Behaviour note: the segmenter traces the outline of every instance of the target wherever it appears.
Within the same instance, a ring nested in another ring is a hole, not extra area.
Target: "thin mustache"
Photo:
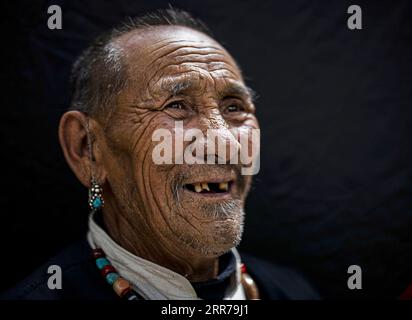
[[[236,180],[241,181],[239,180],[244,180],[244,176],[241,173],[241,167],[234,165],[226,164],[223,164],[219,165],[219,169],[221,169],[223,165],[225,168],[224,170],[227,172],[232,172],[232,169],[233,170],[236,176]],[[188,179],[193,175],[186,171],[190,171],[190,169],[177,173],[174,180],[175,180],[175,184],[182,184],[183,182],[188,180]],[[213,170],[214,167],[204,167],[204,171],[206,172],[210,170]]]

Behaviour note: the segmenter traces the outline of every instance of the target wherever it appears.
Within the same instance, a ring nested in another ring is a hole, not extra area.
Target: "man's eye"
[[[177,102],[172,102],[167,105],[166,106],[165,108],[173,109],[184,110],[185,108],[184,104],[182,102],[176,101]]]
[[[243,106],[239,105],[238,105],[232,104],[234,105],[230,105],[226,108],[227,112],[233,113],[234,112],[241,112],[245,111],[245,108]]]

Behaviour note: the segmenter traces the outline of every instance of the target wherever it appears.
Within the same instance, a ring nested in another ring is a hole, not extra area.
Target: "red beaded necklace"
[[[144,300],[146,299],[133,289],[131,283],[120,276],[107,258],[103,250],[99,248],[97,248],[92,251],[92,256],[98,269],[99,269],[102,276],[109,285],[111,285],[116,294],[121,298],[125,300]],[[244,289],[247,299],[252,299],[254,300],[259,299],[259,294],[258,289],[254,281],[251,276],[247,272],[246,267],[242,262],[241,269],[241,283]]]

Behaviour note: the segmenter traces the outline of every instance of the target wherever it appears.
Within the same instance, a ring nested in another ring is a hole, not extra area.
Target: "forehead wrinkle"
[[[223,77],[225,73],[229,74],[235,79],[243,79],[239,71],[236,64],[230,60],[225,62],[225,55],[219,52],[219,57],[223,58],[218,60],[215,53],[205,53],[204,55],[200,55],[190,52],[188,54],[173,58],[174,62],[169,59],[164,59],[152,60],[151,65],[155,62],[158,64],[156,68],[152,65],[151,69],[147,68],[146,74],[151,73],[148,83],[153,83],[154,79],[158,78],[159,74],[165,74],[169,73],[175,69],[188,69],[178,72],[174,70],[173,75],[180,74],[185,74],[196,73],[202,77],[201,75],[208,77]],[[158,81],[157,79],[152,86],[155,86],[156,83],[160,82],[161,77]]]
[[[213,60],[219,60],[218,57],[223,61],[228,54],[224,51],[217,48],[205,47],[183,46],[178,46],[180,47],[175,47],[170,50],[159,55],[154,55],[153,52],[147,52],[154,57],[151,62],[146,66],[146,70],[151,70],[157,63],[160,70],[165,64],[169,64],[170,60],[174,60],[176,65],[186,59],[190,62],[190,58],[192,58],[194,63],[196,59],[206,61],[208,56],[213,57]]]
[[[226,50],[212,40],[210,41],[170,39],[171,38],[156,40],[139,38],[132,47],[131,38],[128,47],[128,71],[131,82],[143,89],[139,95],[140,102],[157,103],[164,100],[164,95],[175,96],[189,90],[197,89],[200,93],[207,88],[207,78],[215,82],[215,78],[225,78],[234,80],[238,80],[243,83],[243,79],[241,73],[236,63]],[[149,55],[150,59],[143,67],[141,59],[142,55]],[[212,54],[212,59],[206,62],[192,61],[190,60],[199,60]],[[163,57],[169,55],[167,58],[163,59],[153,56],[153,52],[162,53]],[[176,58],[183,51],[187,56],[182,56],[183,61],[179,63]],[[183,43],[191,45],[187,47],[177,45]],[[152,66],[157,63],[157,68]],[[146,42],[147,46],[141,46]],[[210,82],[211,85],[217,85],[214,83]],[[179,78],[175,75],[181,75]],[[170,71],[166,69],[170,67]],[[139,50],[136,50],[138,45]]]
[[[236,63],[226,49],[219,44],[216,40],[205,34],[184,26],[156,26],[152,28],[144,28],[130,32],[116,39],[116,40],[125,50],[128,61],[138,54],[137,62],[142,59],[142,55],[148,55],[152,59],[144,68],[151,68],[151,65],[164,56],[172,54],[175,51],[180,49],[192,51],[197,51],[198,54],[203,54],[202,51],[209,51],[204,54],[215,53],[226,57],[229,63],[237,67]],[[157,51],[163,51],[163,49],[167,51],[158,55]],[[167,48],[169,45],[171,48]]]
[[[235,79],[241,78],[241,75],[237,74],[232,68],[225,63],[220,61],[219,62],[213,61],[209,63],[203,62],[184,61],[184,62],[170,64],[170,62],[162,66],[151,75],[148,83],[154,82],[153,86],[162,79],[169,76],[165,76],[158,78],[159,74],[163,74],[174,73],[168,77],[179,75],[184,75],[191,76],[196,75],[196,78],[207,77],[223,77],[224,73],[229,74]],[[173,69],[187,69],[180,71],[176,71]],[[154,81],[154,79],[158,79],[158,80]]]
[[[167,47],[171,45],[188,43],[190,45],[186,45],[186,47],[189,47],[201,49],[206,49],[221,50],[223,49],[217,46],[209,45],[205,46],[204,43],[208,43],[206,41],[192,40],[181,40],[183,39],[177,40],[163,39],[161,40],[153,43],[147,46],[148,50],[151,50],[151,53],[154,54],[158,51]],[[198,46],[193,45],[194,44],[202,44]],[[152,49],[152,47],[156,47],[157,45],[157,48]],[[161,43],[160,47],[158,45]]]

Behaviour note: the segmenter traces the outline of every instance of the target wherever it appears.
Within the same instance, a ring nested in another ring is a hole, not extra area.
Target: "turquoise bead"
[[[99,270],[103,269],[104,266],[109,265],[110,265],[110,262],[105,258],[100,258],[96,259],[96,264]]]
[[[107,282],[111,285],[113,285],[114,282],[118,279],[119,275],[116,273],[111,273],[107,274],[106,278]]]
[[[101,207],[102,205],[102,201],[100,197],[96,197],[93,201],[92,204],[95,209],[97,209]]]

